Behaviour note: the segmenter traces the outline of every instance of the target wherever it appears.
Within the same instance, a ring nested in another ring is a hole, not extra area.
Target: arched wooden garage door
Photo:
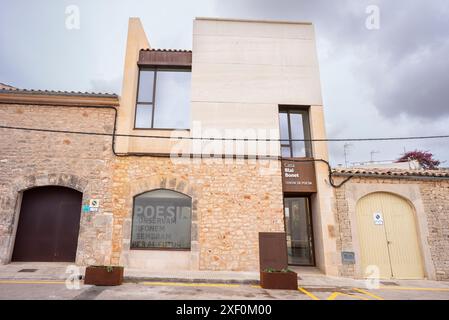
[[[75,262],[80,222],[80,217],[82,198],[82,193],[69,188],[54,186],[47,186],[30,189],[24,192],[23,195],[19,219],[15,240],[12,261],[58,262]]]
[[[417,232],[413,208],[407,201],[400,197],[389,193],[381,192],[377,192],[368,195],[360,199],[357,204],[356,210],[357,216],[358,236],[360,244],[361,259],[363,271],[370,265],[375,265],[379,267],[380,273],[380,278],[387,279],[393,278],[398,279],[423,279],[424,273]]]

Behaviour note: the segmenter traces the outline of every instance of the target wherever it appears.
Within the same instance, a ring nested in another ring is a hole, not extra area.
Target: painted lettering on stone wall
[[[175,199],[136,197],[134,205],[134,214],[133,219],[131,248],[165,248],[190,249],[191,200],[187,199]]]

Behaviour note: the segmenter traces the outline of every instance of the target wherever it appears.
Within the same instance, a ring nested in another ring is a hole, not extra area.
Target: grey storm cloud
[[[339,49],[336,55],[351,52],[363,52],[364,56],[360,56],[361,62],[354,64],[353,71],[364,81],[368,81],[374,90],[372,100],[379,111],[387,117],[404,114],[414,117],[437,118],[443,115],[449,115],[449,92],[446,88],[449,82],[449,2],[445,0],[422,1],[418,0],[396,1],[375,1],[371,0],[351,1],[346,0],[340,1],[319,0],[313,1],[299,0],[253,0],[245,1],[230,0],[219,2],[218,7],[221,11],[232,13],[237,11],[244,16],[251,15],[259,17],[313,21],[320,35],[327,38]],[[365,21],[368,15],[365,8],[370,5],[378,5],[380,12],[380,30],[370,31],[365,26]]]
[[[396,15],[390,14],[385,22],[386,32],[379,32],[379,41],[377,45],[383,52],[384,66],[374,73],[371,80],[374,90],[373,100],[377,108],[386,115],[391,116],[402,114],[426,118],[436,118],[449,115],[449,89],[448,91],[449,81],[449,1],[429,1],[427,2],[411,2],[406,11],[400,11],[401,7],[395,3],[395,8]]]
[[[432,46],[419,50],[390,65],[388,69],[384,70],[383,75],[379,75],[379,82],[375,91],[374,98],[374,102],[378,109],[387,115],[392,116],[398,115],[402,113],[425,118],[436,118],[449,115],[449,41],[444,44]]]

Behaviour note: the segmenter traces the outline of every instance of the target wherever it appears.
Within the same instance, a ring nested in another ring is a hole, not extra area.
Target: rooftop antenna
[[[374,162],[373,158],[374,160],[374,154],[379,153],[381,152],[377,150],[372,150],[370,153],[370,163],[373,163]]]
[[[348,166],[347,155],[348,157],[348,148],[352,146],[353,145],[349,143],[345,143],[344,146],[344,159],[346,169]]]

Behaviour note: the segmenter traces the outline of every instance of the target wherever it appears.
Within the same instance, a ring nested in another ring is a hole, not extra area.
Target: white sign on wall
[[[90,199],[89,206],[95,208],[99,208],[100,204],[100,201],[97,199]]]
[[[92,212],[98,212],[99,210],[100,205],[100,201],[97,199],[90,199],[89,204],[89,211]]]
[[[383,225],[383,223],[384,223],[382,214],[379,212],[375,212],[374,214],[373,212],[373,216],[374,224],[377,225]]]

